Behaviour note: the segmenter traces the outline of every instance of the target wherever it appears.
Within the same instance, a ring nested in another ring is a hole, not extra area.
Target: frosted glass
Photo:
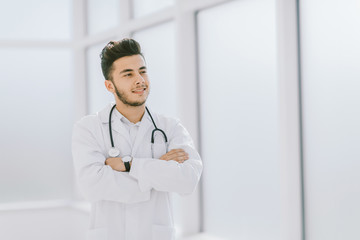
[[[311,240],[325,239],[330,240],[347,239],[351,240],[360,239],[359,225],[360,217],[360,147],[360,67],[360,2],[356,0],[304,0],[300,2],[301,28],[303,110],[304,148],[306,239]]]
[[[34,0],[30,1],[24,0],[12,0],[10,1],[0,0],[0,39],[9,40],[9,39],[34,40],[40,40],[57,39],[62,40],[71,38],[72,5],[72,1],[68,0]]]
[[[133,8],[133,13],[135,18],[136,18],[151,14],[170,6],[174,5],[175,4],[175,0],[132,0]]]
[[[108,92],[106,88],[104,83],[105,79],[102,73],[101,67],[101,63],[100,54],[102,50],[110,40],[99,44],[95,45],[87,49],[87,78],[88,100],[88,113],[90,114],[95,113],[101,110],[109,103],[115,101],[112,93]]]
[[[34,49],[0,48],[0,63],[1,67],[0,76],[0,94],[1,98],[0,105],[1,110],[0,141],[1,150],[0,157],[0,202],[24,201],[71,198],[73,181],[70,141],[74,115],[73,99],[72,55],[70,50]]]
[[[204,163],[203,186],[204,198],[204,228],[206,232],[222,239],[235,240],[241,239],[276,240],[281,239],[280,232],[280,175],[278,157],[278,134],[277,103],[275,5],[276,1],[262,0],[243,0],[229,3],[198,12],[200,86],[201,130],[202,155]]]
[[[98,33],[118,26],[119,22],[119,15],[120,11],[119,0],[87,0],[88,12],[87,17],[88,33],[91,34]]]
[[[177,116],[177,97],[175,77],[175,31],[173,22],[170,22],[163,24],[137,32],[132,37],[140,43],[146,60],[150,82],[150,94],[148,98],[147,105],[154,111],[172,116]]]

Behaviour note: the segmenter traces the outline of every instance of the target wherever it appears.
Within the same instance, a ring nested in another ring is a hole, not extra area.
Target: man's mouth
[[[139,88],[132,91],[133,93],[138,94],[143,94],[145,92],[146,88],[147,87],[143,88]]]

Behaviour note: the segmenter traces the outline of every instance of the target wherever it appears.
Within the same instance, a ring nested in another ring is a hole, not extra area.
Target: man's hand
[[[189,159],[189,155],[182,149],[173,149],[159,158],[161,159],[159,160],[167,160],[165,161],[173,160],[179,163],[183,163],[185,161]]]
[[[105,165],[109,165],[113,170],[124,172],[126,171],[126,169],[121,157],[118,157],[114,158],[109,158],[105,160]]]

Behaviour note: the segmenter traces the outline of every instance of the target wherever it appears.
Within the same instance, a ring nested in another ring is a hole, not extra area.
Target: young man
[[[115,96],[115,105],[111,104],[96,114],[84,117],[74,125],[72,143],[72,149],[75,169],[80,188],[86,199],[92,203],[90,227],[88,239],[95,240],[170,240],[174,239],[174,226],[171,200],[169,193],[189,194],[193,192],[197,185],[202,172],[202,162],[189,134],[183,126],[177,120],[151,112],[144,105],[149,94],[150,86],[145,61],[139,44],[134,39],[124,39],[117,42],[111,41],[103,49],[101,55],[101,66],[105,79],[105,88]]]

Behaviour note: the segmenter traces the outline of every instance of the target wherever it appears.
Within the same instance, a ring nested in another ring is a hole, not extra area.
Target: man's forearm
[[[174,149],[172,150],[161,157],[160,156],[160,160],[166,160],[164,161],[173,160],[179,162],[177,163],[182,163],[187,160],[189,159],[188,154],[182,149]],[[125,172],[126,170],[126,168],[124,162],[123,162],[121,157],[117,157],[115,158],[109,158],[105,160],[105,165],[109,165],[112,169],[116,171]],[[130,168],[132,164],[132,159],[130,162]]]

